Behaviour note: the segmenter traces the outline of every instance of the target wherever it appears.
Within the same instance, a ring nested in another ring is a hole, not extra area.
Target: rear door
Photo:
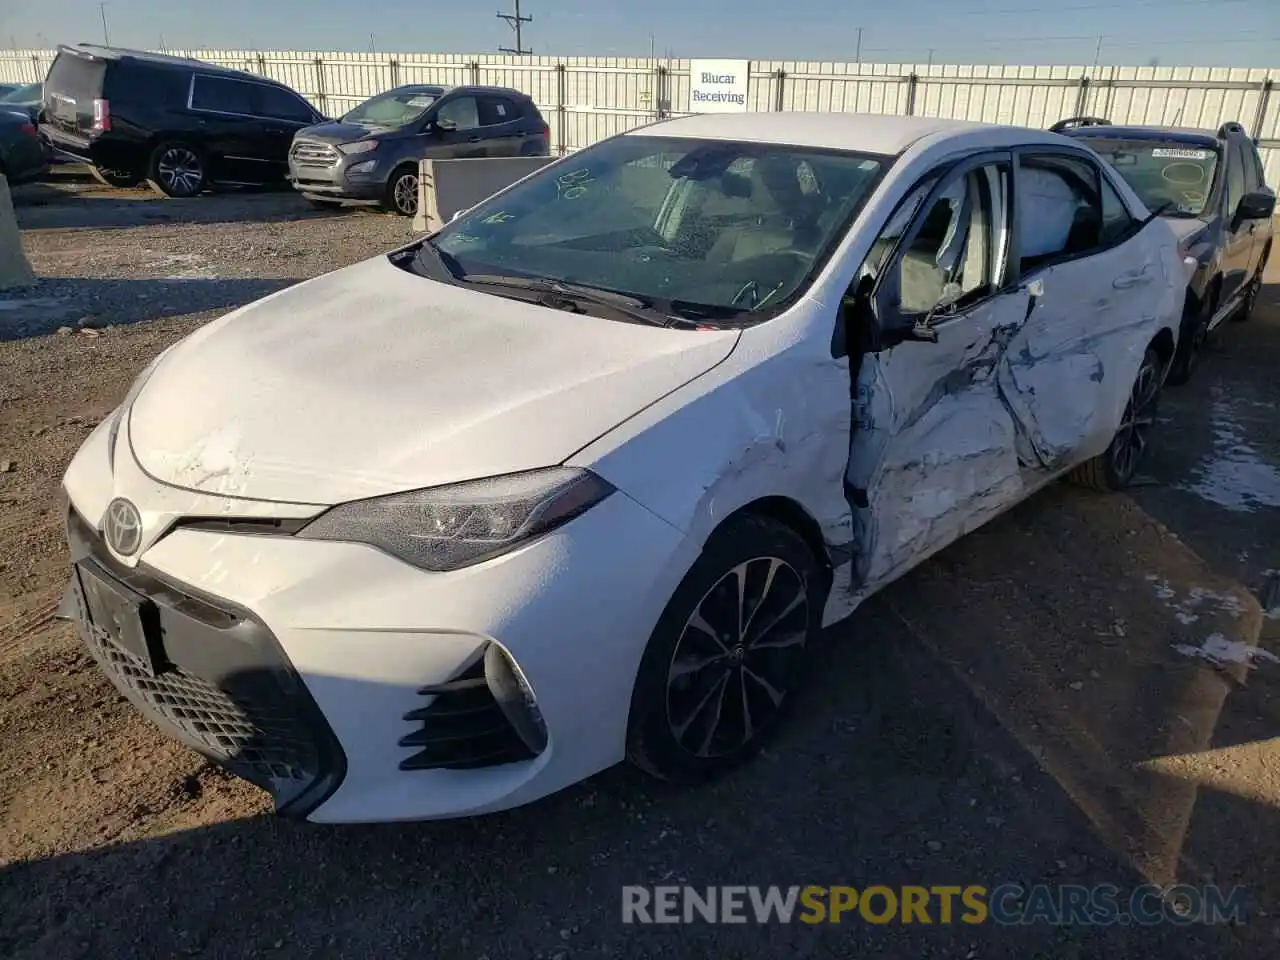
[[[522,122],[518,105],[509,98],[498,95],[482,95],[477,98],[479,125],[487,157],[519,156],[522,140]]]
[[[258,108],[258,84],[229,77],[196,73],[192,76],[189,104],[213,177],[224,182],[258,183],[271,178],[270,165],[271,151],[264,128],[268,124],[255,114]]]
[[[1224,247],[1222,259],[1222,303],[1226,302],[1240,292],[1252,272],[1255,221],[1242,221],[1236,215],[1240,202],[1247,190],[1244,159],[1238,138],[1233,138],[1224,148],[1223,153],[1226,164],[1226,188],[1224,192],[1223,222],[1224,226]]]
[[[103,60],[63,50],[59,52],[47,75],[44,88],[44,106],[45,121],[52,134],[68,138],[73,142],[84,142],[96,134],[94,123],[94,100],[102,97],[108,63]]]
[[[1104,450],[1113,436],[1152,331],[1165,274],[1145,235],[1098,165],[1081,154],[1037,147],[1019,151],[1016,173],[1016,283],[1029,294],[1026,318],[1007,345],[999,370],[1000,390],[1018,425],[1018,454],[1022,466],[1044,473],[1060,471]]]

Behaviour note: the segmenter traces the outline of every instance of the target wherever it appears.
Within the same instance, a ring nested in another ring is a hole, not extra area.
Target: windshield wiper
[[[434,262],[447,273],[452,280],[462,280],[466,275],[459,261],[451,254],[441,249],[431,239],[425,239],[420,243],[417,256],[420,259],[428,259]]]
[[[693,328],[693,324],[684,318],[667,314],[647,299],[602,288],[542,278],[499,275],[485,275],[475,274],[461,276],[462,283],[527,291],[543,294],[534,301],[545,306],[563,308],[567,306],[581,308],[584,304],[609,309],[631,320],[653,325],[672,327]]]

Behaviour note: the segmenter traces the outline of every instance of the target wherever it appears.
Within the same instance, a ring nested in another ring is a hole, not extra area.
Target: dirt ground
[[[830,664],[785,733],[757,764],[695,792],[660,789],[622,767],[525,809],[464,822],[335,829],[275,820],[264,796],[155,733],[99,675],[67,626],[51,618],[67,573],[56,490],[69,456],[153,355],[207,319],[280,286],[388,249],[411,236],[407,221],[364,211],[317,215],[289,193],[230,195],[182,203],[64,181],[17,192],[25,248],[43,283],[32,294],[0,301],[0,685],[0,955],[25,958],[278,957],[847,957],[866,952],[899,957],[1148,957],[1273,956],[1280,942],[1280,666],[1280,603],[1273,595],[1280,565],[1280,257],[1253,322],[1228,327],[1190,386],[1165,393],[1158,448],[1133,496],[1103,497],[1057,486],[944,552],[833,629]],[[1248,887],[1249,921],[1235,928],[906,925],[629,927],[620,922],[623,884],[1116,884],[1126,889],[1148,880]]]

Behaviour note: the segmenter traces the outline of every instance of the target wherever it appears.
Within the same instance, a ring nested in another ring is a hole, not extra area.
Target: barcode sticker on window
[[[407,102],[407,105],[411,107],[426,107],[431,105],[435,98],[428,96],[417,96],[419,97],[414,97]]]
[[[1207,159],[1212,155],[1210,151],[1204,150],[1178,149],[1176,148],[1154,148],[1152,151],[1152,156],[1158,158],[1170,158],[1194,160],[1203,160]]]

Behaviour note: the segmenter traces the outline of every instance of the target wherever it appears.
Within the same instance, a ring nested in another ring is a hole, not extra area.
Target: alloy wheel
[[[409,216],[416,214],[418,203],[418,179],[415,174],[407,173],[400,176],[395,182],[393,189],[393,201],[397,211],[404,215]]]
[[[1156,402],[1160,386],[1157,358],[1149,350],[1140,368],[1119,428],[1111,446],[1112,468],[1117,477],[1126,480],[1133,475],[1148,446],[1151,430],[1154,424]]]
[[[803,662],[810,621],[809,598],[805,580],[795,568],[778,557],[758,557],[739,564],[724,574],[704,596],[686,622],[671,659],[667,675],[666,712],[670,733],[683,750],[700,759],[720,758],[747,746],[780,710]]]
[[[199,156],[190,147],[174,146],[165,150],[157,164],[157,176],[166,192],[173,196],[184,197],[191,196],[198,192],[202,185],[204,177],[202,164]]]

